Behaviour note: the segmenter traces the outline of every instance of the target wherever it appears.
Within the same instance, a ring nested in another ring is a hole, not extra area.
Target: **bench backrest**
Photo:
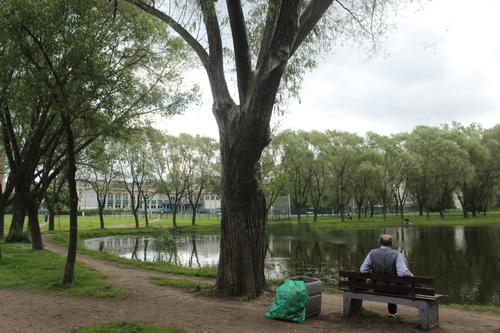
[[[339,289],[343,290],[364,291],[389,294],[406,295],[413,297],[416,295],[420,295],[435,296],[434,289],[428,287],[424,287],[424,285],[432,285],[435,280],[431,277],[423,277],[419,276],[411,277],[400,277],[392,275],[373,273],[363,273],[355,271],[341,270],[339,273]]]

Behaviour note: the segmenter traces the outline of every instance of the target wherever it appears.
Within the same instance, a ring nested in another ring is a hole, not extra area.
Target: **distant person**
[[[351,211],[348,211],[348,220],[351,221],[352,221],[352,215]]]
[[[414,276],[407,266],[405,259],[401,253],[392,249],[392,236],[387,234],[381,234],[379,240],[380,247],[376,249],[372,249],[365,258],[360,268],[360,272],[366,273],[367,272],[371,272],[385,274],[396,275],[400,277],[407,276]],[[388,306],[388,310],[389,316],[396,317],[397,315],[397,305],[389,303]]]

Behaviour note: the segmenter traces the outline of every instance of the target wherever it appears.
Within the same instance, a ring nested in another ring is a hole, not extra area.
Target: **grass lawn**
[[[156,284],[162,286],[167,286],[175,288],[180,289],[193,293],[199,293],[207,295],[213,291],[215,287],[214,283],[198,282],[193,281],[189,280],[177,279],[173,279],[161,277],[155,277],[151,280]]]
[[[65,257],[45,250],[39,251],[33,251],[30,244],[9,244],[1,243],[2,257],[0,260],[0,288],[27,290],[41,292],[55,292],[73,296],[78,296],[102,298],[115,298],[122,299],[126,298],[126,294],[122,290],[108,282],[102,274],[82,263],[77,262],[75,270],[75,280],[70,286],[64,287],[60,285],[63,276],[65,261]]]
[[[401,226],[402,222],[400,218],[393,214],[388,214],[385,221],[382,215],[377,215],[372,218],[368,217],[359,219],[354,215],[352,221],[346,221],[342,222],[340,218],[336,216],[319,216],[317,222],[313,222],[313,216],[302,215],[302,225],[309,225],[315,228],[342,229],[360,229],[396,226]],[[451,211],[446,213],[445,221],[439,218],[439,214],[435,213],[431,214],[429,219],[425,216],[420,216],[416,213],[409,213],[404,216],[410,219],[415,226],[423,225],[479,225],[500,224],[500,211],[494,211],[488,212],[486,216],[481,215],[476,217],[464,218],[460,211]],[[177,225],[182,232],[203,234],[212,233],[218,233],[220,229],[220,217],[212,215],[198,215],[196,227],[191,226],[191,216],[188,214],[177,216]],[[108,215],[104,217],[106,229],[135,228],[135,223],[133,217],[129,216]],[[96,214],[92,216],[78,216],[78,222],[79,230],[99,229],[99,218]],[[149,218],[149,226],[157,228],[172,228],[172,218],[170,214],[165,214],[160,219],[160,215],[151,215]],[[292,219],[278,221],[270,219],[268,225],[269,230],[276,230],[281,228],[285,225],[298,225],[297,218],[292,216]],[[65,231],[69,230],[69,216],[65,215],[55,218],[55,231]],[[11,219],[11,215],[5,215],[5,229],[8,231]],[[41,227],[42,231],[47,231],[47,224],[43,223],[44,219],[43,215],[40,215]],[[145,227],[144,217],[140,215],[140,228]]]
[[[122,322],[110,323],[102,325],[91,327],[77,329],[72,331],[72,333],[189,333],[186,331],[181,329],[175,328],[164,328],[156,326],[150,325],[133,323],[133,322],[124,321]]]

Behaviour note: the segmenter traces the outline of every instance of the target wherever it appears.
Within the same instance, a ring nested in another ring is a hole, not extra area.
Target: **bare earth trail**
[[[130,296],[125,300],[105,300],[69,297],[57,295],[8,290],[0,290],[0,333],[68,333],[74,328],[121,320],[128,320],[165,326],[173,326],[183,328],[192,333],[213,332],[270,332],[274,333],[287,332],[350,332],[354,333],[369,332],[419,332],[414,323],[418,320],[416,309],[401,307],[399,312],[404,321],[400,323],[385,323],[355,319],[345,320],[341,316],[342,300],[340,295],[324,295],[321,315],[312,319],[307,320],[305,324],[296,324],[267,319],[263,316],[272,301],[268,295],[249,303],[228,298],[206,297],[192,294],[168,287],[159,287],[151,282],[151,277],[164,276],[172,278],[188,278],[145,270],[99,260],[79,253],[78,260],[86,263],[106,275],[114,283],[123,289]],[[500,326],[500,316],[440,308],[440,327],[431,332],[495,332]],[[64,255],[66,251],[63,247],[51,243],[45,238],[44,244],[47,249]],[[370,303],[366,307],[382,314],[385,310],[384,304]]]

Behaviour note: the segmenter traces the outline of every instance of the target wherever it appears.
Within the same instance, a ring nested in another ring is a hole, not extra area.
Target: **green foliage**
[[[471,213],[475,215],[500,205],[499,196],[500,165],[496,157],[500,156],[500,125],[488,131],[473,124],[467,128],[455,123],[451,126],[438,127],[418,126],[412,132],[386,136],[369,133],[365,139],[351,133],[335,131],[317,132],[300,132],[287,131],[277,134],[261,158],[262,182],[267,201],[271,206],[276,195],[291,195],[292,213],[301,214],[312,206],[315,213],[329,213],[333,210],[342,216],[348,210],[356,208],[360,219],[362,213],[375,208],[386,215],[390,211],[398,211],[402,220],[405,214],[404,207],[410,207],[422,213],[439,212],[444,220],[446,210],[459,207],[454,198],[459,200],[465,216]]]
[[[132,322],[126,321],[122,321],[120,322],[110,323],[92,327],[80,328],[72,331],[72,333],[187,333],[187,331],[181,329],[175,328],[162,328],[157,326],[144,324],[140,324]]]
[[[3,253],[3,257],[0,263],[0,288],[30,290],[40,292],[55,292],[73,296],[103,298],[113,298],[122,299],[127,296],[121,289],[109,283],[102,274],[82,263],[77,263],[76,267],[75,280],[70,286],[61,286],[60,283],[61,276],[64,269],[65,261],[64,257],[45,250],[41,251],[32,251],[30,245],[16,243],[18,244],[2,244]]]
[[[158,252],[172,253],[176,250],[177,246],[177,234],[175,229],[170,230],[158,230],[152,233],[153,241],[153,249]]]

